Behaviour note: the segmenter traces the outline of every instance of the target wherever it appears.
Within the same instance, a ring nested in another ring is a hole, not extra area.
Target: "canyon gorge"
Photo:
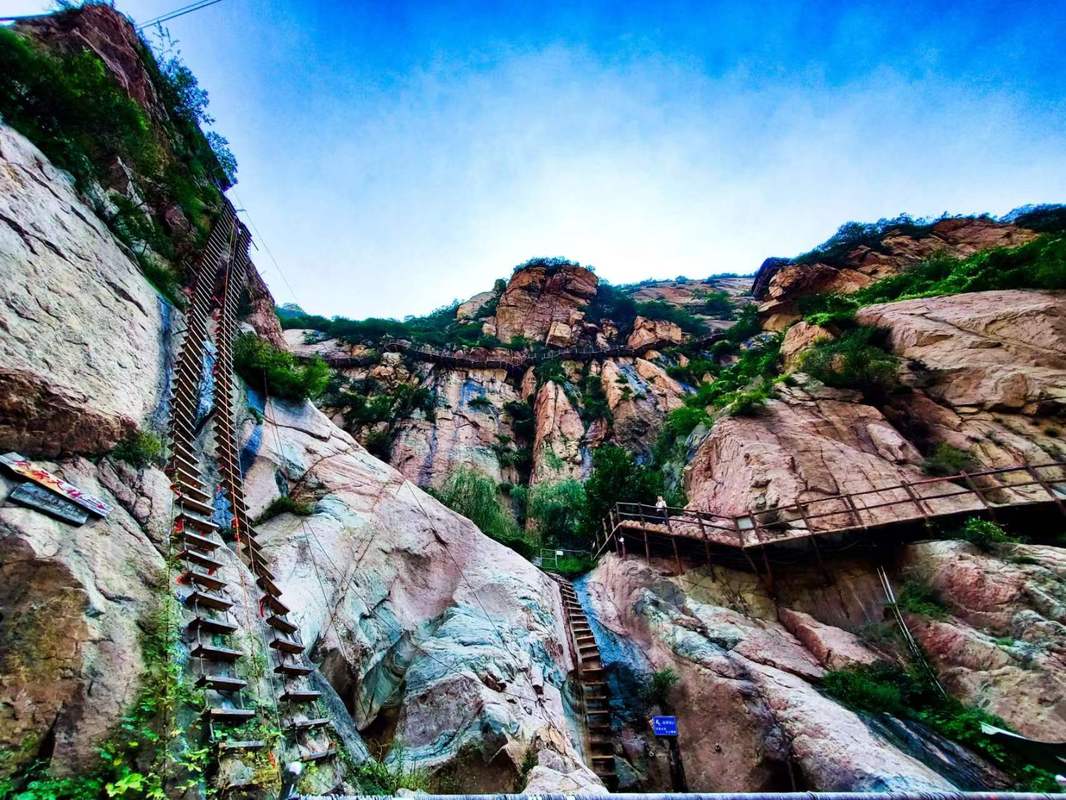
[[[0,454],[16,453],[110,507],[79,526],[10,499],[26,476],[0,473],[0,479],[0,798],[120,796],[278,796],[294,762],[301,794],[665,792],[682,787],[699,792],[1057,790],[1066,712],[1066,207],[1028,207],[1002,218],[966,216],[849,225],[810,253],[748,265],[750,273],[617,284],[566,258],[531,258],[472,298],[405,321],[328,318],[275,300],[255,265],[234,273],[245,228],[236,220],[214,286],[197,283],[213,230],[235,215],[224,194],[232,178],[133,26],[111,7],[92,4],[0,30],[5,66],[95,65],[81,86],[109,113],[57,138],[65,119],[43,121],[28,77],[0,110]],[[239,709],[205,691],[189,592],[225,583],[227,640],[242,687]],[[770,530],[774,547],[670,546],[669,525],[716,516]],[[280,695],[278,632],[267,621],[271,601],[284,607],[312,706],[295,712]],[[788,509],[864,496],[862,526],[788,516]],[[183,514],[220,537],[201,574],[182,562]],[[176,477],[184,469],[208,487],[202,513],[188,514]],[[216,398],[228,335],[233,334],[233,415]],[[132,158],[127,134],[101,135],[130,116],[152,157]],[[888,491],[916,485],[922,520],[902,514]],[[213,702],[248,715],[231,727],[198,721]],[[649,727],[652,714],[677,717],[677,753]],[[1037,478],[1004,485],[995,473],[1023,465]],[[607,721],[591,732],[594,683]],[[619,523],[617,503],[641,508],[639,520]],[[202,336],[203,358],[188,359],[190,337]],[[174,422],[183,401],[193,424]],[[576,603],[589,630],[574,628]]]

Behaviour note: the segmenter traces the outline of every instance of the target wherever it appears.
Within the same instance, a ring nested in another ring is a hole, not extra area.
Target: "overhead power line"
[[[140,30],[155,25],[164,23],[221,2],[223,0],[196,0],[198,1],[165,13],[142,23],[136,27]]]

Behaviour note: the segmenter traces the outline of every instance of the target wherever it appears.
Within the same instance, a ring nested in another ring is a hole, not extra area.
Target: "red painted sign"
[[[105,518],[111,513],[112,508],[101,500],[79,489],[16,453],[8,453],[0,456],[0,462],[16,474],[28,479],[75,503],[96,515]]]

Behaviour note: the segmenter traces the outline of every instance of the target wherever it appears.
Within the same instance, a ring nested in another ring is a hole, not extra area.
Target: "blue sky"
[[[325,2],[320,0],[225,0],[168,24],[186,60],[210,93],[212,112],[241,163],[235,197],[261,233],[256,260],[280,302],[295,300],[312,312],[356,316],[417,314],[484,289],[530,255],[563,255],[592,265],[611,282],[755,269],[766,255],[794,255],[827,238],[843,221],[913,213],[1003,212],[1024,203],[1066,201],[1066,2],[682,3]],[[180,0],[119,0],[119,8],[141,21],[183,4]],[[8,14],[39,10],[41,0],[0,0]]]

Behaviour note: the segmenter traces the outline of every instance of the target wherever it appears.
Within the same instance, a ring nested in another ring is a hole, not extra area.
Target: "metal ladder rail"
[[[593,770],[606,784],[615,785],[617,778],[614,751],[613,733],[611,728],[607,686],[602,660],[588,621],[570,581],[562,577],[552,575],[559,585],[564,608],[567,614],[566,623],[578,659],[577,670],[581,687],[589,756]]]
[[[250,521],[244,494],[235,424],[233,354],[232,345],[236,334],[238,301],[246,282],[250,237],[243,229],[234,258],[227,264],[223,281],[222,306],[217,329],[218,356],[215,376],[216,444],[223,489],[230,501],[238,538],[238,553],[256,577],[256,584],[261,593],[260,606],[271,635],[269,644],[276,657],[275,674],[282,680],[282,691],[276,700],[287,709],[316,704],[322,694],[305,685],[311,670],[301,658],[304,648],[298,634],[298,627],[287,618],[289,610],[281,600],[281,591],[261,549]],[[300,760],[321,761],[337,755],[331,744],[324,747],[313,739],[319,730],[332,725],[328,719],[317,715],[297,712],[289,716],[284,725],[286,732],[292,735]]]
[[[166,467],[178,505],[172,535],[181,549],[178,556],[182,569],[178,581],[192,590],[184,597],[184,605],[193,613],[184,634],[191,638],[190,655],[197,663],[197,686],[205,691],[204,717],[211,741],[219,740],[215,727],[245,722],[255,714],[246,708],[242,691],[246,683],[232,672],[233,665],[243,655],[238,651],[216,643],[215,638],[232,634],[237,628],[228,614],[233,603],[225,596],[226,583],[214,575],[223,564],[211,555],[222,543],[211,537],[218,528],[209,520],[212,511],[198,462],[195,434],[198,395],[208,334],[206,326],[214,275],[232,240],[235,218],[224,213],[216,222],[199,263],[174,377],[169,435],[171,453]],[[240,749],[255,750],[265,745],[259,741],[222,741],[221,746],[228,750]],[[233,707],[229,707],[211,697],[226,695]]]

